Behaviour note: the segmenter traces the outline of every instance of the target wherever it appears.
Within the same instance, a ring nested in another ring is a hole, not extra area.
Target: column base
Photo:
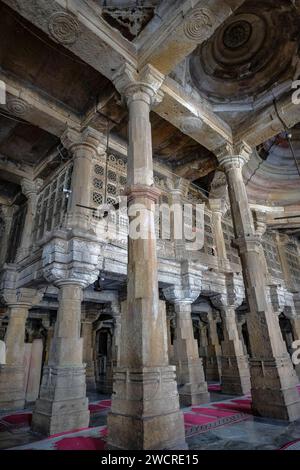
[[[90,414],[88,407],[88,400],[86,396],[85,367],[54,367],[46,366],[44,370],[40,394],[40,398],[37,400],[32,419],[32,431],[47,435],[47,436],[63,432],[88,427]]]
[[[244,395],[250,392],[251,387],[249,366],[248,365],[248,360],[246,356],[222,356],[221,359],[222,381],[221,379],[222,387],[222,393],[232,395]]]
[[[206,381],[216,381],[216,382],[221,380],[221,378],[219,374],[219,370],[218,359],[216,356],[206,357],[206,368],[205,373]]]
[[[294,421],[300,418],[300,397],[297,388],[298,379],[288,356],[274,359],[259,359],[255,358],[250,360],[252,391],[252,407],[254,415],[289,421]]]
[[[116,368],[114,376],[114,392],[112,398],[112,409],[108,416],[108,448],[113,449],[140,450],[187,449],[184,426],[183,414],[179,408],[179,400],[175,378],[175,367],[171,366],[152,368],[143,368],[136,370],[125,368]]]
[[[210,396],[208,390],[207,384],[205,380],[203,366],[201,357],[196,359],[187,361],[188,362],[181,362],[177,364],[177,379],[180,401],[181,406],[189,406],[202,404],[210,402]]]
[[[24,366],[4,365],[0,365],[0,409],[5,410],[22,409],[25,405],[24,375]]]

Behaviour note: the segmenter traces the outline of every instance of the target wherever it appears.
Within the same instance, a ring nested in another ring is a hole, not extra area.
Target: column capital
[[[226,291],[222,293],[217,294],[210,297],[211,303],[212,301],[213,306],[223,311],[230,309],[235,309],[242,305],[245,295],[244,289],[242,284],[235,275],[230,273],[231,274],[226,274],[225,279],[225,287]]]
[[[32,180],[28,178],[24,178],[21,180],[21,184],[22,192],[29,200],[33,198],[38,192],[41,188],[43,184],[43,180],[41,179]]]
[[[210,198],[209,200],[209,204],[210,210],[214,213],[221,214],[219,215],[224,216],[227,211],[228,207],[226,200],[218,198]]]
[[[228,142],[220,147],[215,151],[216,156],[221,166],[225,171],[231,169],[238,168],[242,169],[244,165],[248,162],[251,156],[253,151],[251,147],[245,142],[234,143],[234,144]]]
[[[61,137],[61,141],[64,147],[72,152],[79,147],[85,147],[95,152],[104,152],[106,149],[106,136],[103,134],[90,127],[86,127],[86,128],[80,131],[76,129],[68,127],[64,132]]]
[[[146,97],[148,105],[155,105],[162,101],[163,95],[160,89],[166,77],[149,64],[145,65],[139,72],[131,65],[127,63],[121,66],[113,76],[113,82],[117,90],[123,95],[124,95],[129,103],[136,100],[142,100]]]
[[[19,289],[4,289],[0,294],[3,302],[9,307],[25,307],[30,308],[35,305],[38,305],[41,301],[44,295],[45,289],[17,288]]]
[[[265,212],[254,209],[256,210],[252,210],[252,211],[254,214],[255,232],[257,236],[261,239],[266,232],[267,228],[267,215]]]
[[[198,298],[201,292],[202,286],[202,271],[199,271],[199,266],[193,266],[189,261],[183,261],[181,264],[181,278],[180,285],[174,285],[164,289],[163,292],[166,299],[170,302],[176,304],[182,303],[191,304]],[[203,266],[203,270],[204,272],[207,268]]]
[[[177,195],[177,194],[182,197],[186,196],[190,187],[190,181],[187,180],[181,177],[177,177],[173,179],[168,179],[166,184],[171,194]]]

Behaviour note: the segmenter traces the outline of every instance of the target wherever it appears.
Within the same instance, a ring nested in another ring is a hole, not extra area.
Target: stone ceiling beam
[[[172,79],[167,77],[160,90],[164,93],[164,98],[160,104],[153,110],[164,119],[172,124],[183,132],[208,149],[212,151],[228,141],[232,142],[232,132],[229,125],[227,124],[213,112],[208,104],[204,101],[197,100],[195,96],[192,98],[183,88]]]
[[[88,64],[107,78],[111,80],[114,73],[125,61],[137,67],[137,57],[136,48],[133,44],[123,37],[119,31],[109,25],[101,16],[101,9],[96,5],[83,0],[28,0],[24,1],[14,0],[3,0],[7,5],[44,32],[53,40],[67,49],[72,52],[84,62]]]
[[[292,94],[288,95],[277,101],[277,107],[280,118],[278,116],[273,104],[264,109],[261,113],[254,115],[242,124],[235,136],[236,140],[246,142],[253,148],[267,141],[284,130],[284,126],[281,120],[284,122],[287,128],[291,128],[300,122],[300,105],[293,104],[292,99]]]
[[[17,162],[10,159],[6,156],[0,153],[0,170],[1,174],[9,175],[13,176],[6,179],[19,183],[21,179],[26,178],[31,179],[33,174],[33,168],[29,165],[22,163]]]
[[[139,66],[137,60],[137,54],[135,45],[126,40],[117,30],[109,26],[100,16],[100,10],[81,0],[69,2],[65,0],[29,0],[25,2],[14,0],[4,0],[4,2],[41,30],[73,53],[83,61],[111,80],[115,72],[124,62],[133,65],[136,70]],[[207,102],[196,102],[197,98],[189,95],[174,80],[167,78],[162,88],[164,95],[164,100],[155,110],[158,114],[198,142],[211,150],[223,144],[225,140],[231,140],[231,131],[229,126],[213,112]],[[223,18],[229,16],[236,7],[243,2],[239,0],[214,0],[211,11],[219,10],[214,21],[221,22]],[[181,12],[182,27],[186,23],[182,20],[188,21],[189,26],[193,31],[193,16],[189,18],[191,5],[195,6],[195,1],[185,2],[184,19]],[[39,116],[36,122],[39,127],[46,126],[49,117]],[[58,136],[59,122],[56,122],[52,129],[46,129]],[[203,5],[202,17],[205,27],[205,13],[206,9]],[[194,48],[198,45],[199,37],[196,41],[190,41]],[[66,111],[66,120],[70,120],[72,116]],[[54,106],[52,119],[48,123],[56,119]],[[196,21],[195,30],[199,34],[199,26]],[[201,0],[197,4],[208,3]]]
[[[140,68],[149,63],[159,70],[163,74],[167,75],[182,61],[200,44],[209,38],[214,32],[245,0],[213,0],[209,2],[206,0],[186,0],[179,3],[177,8],[169,8],[167,13],[162,17],[160,26],[153,31],[149,28],[148,34],[142,34],[142,41],[138,53],[138,59]]]
[[[67,126],[74,128],[80,128],[80,119],[73,113],[68,110],[64,107],[51,100],[40,92],[29,86],[26,87],[23,83],[11,78],[0,70],[0,80],[4,81],[6,85],[6,89],[7,97],[5,105],[0,105],[0,109],[13,115],[18,119],[26,121],[56,136],[60,137]]]

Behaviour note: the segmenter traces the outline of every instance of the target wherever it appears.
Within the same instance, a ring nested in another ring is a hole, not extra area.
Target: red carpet
[[[212,416],[218,418],[233,416],[237,413],[233,411],[228,411],[210,408],[206,408],[202,407],[199,408],[195,407],[196,408],[192,408],[192,411],[196,413],[198,413],[202,415]]]
[[[30,426],[32,417],[32,413],[17,413],[13,415],[11,415],[3,416],[0,421],[0,431],[4,431],[5,430],[9,427],[16,428],[22,427],[26,427]]]
[[[203,416],[195,414],[188,413],[184,413],[184,420],[185,424],[192,425],[204,425],[217,420],[215,419],[207,416]]]
[[[226,409],[235,411],[240,413],[241,412],[248,414],[252,414],[251,404],[238,404],[232,403],[226,402],[228,403],[216,403],[212,406],[222,409]]]
[[[210,384],[212,385],[208,385],[208,391],[211,392],[220,392],[221,390],[221,385],[217,384]]]
[[[104,450],[106,445],[106,444],[103,440],[99,438],[78,436],[78,437],[63,438],[59,441],[55,443],[55,449],[58,450]]]
[[[234,399],[231,401],[237,404],[246,405],[251,405],[252,403],[252,399],[248,399],[244,398],[246,399]]]

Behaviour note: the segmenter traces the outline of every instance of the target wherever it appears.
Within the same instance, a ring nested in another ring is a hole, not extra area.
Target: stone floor
[[[205,431],[193,436],[187,438],[188,445],[191,450],[274,450],[279,449],[290,442],[300,439],[300,420],[290,424],[280,421],[254,417],[249,415],[244,421],[240,422],[223,425],[211,430]],[[8,449],[39,441],[43,438],[27,429],[22,428],[14,431],[4,430],[0,431],[0,449]],[[105,426],[107,417],[108,410],[99,413],[91,414],[91,428]],[[211,403],[229,400],[236,397],[211,392]],[[90,402],[93,402],[111,398],[108,396],[94,393],[89,395]],[[184,407],[183,411],[189,412],[192,410]],[[27,411],[31,410],[30,406]],[[202,405],[205,407],[210,405]]]

